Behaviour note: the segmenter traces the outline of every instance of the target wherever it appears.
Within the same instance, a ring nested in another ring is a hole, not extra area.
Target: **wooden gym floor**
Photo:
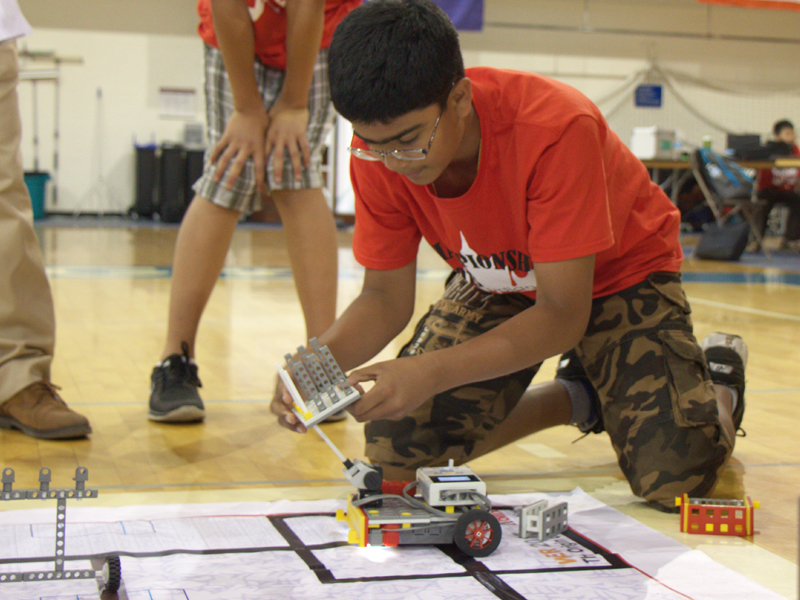
[[[350,490],[341,474],[341,464],[316,434],[295,435],[277,426],[267,408],[275,377],[274,364],[303,341],[304,328],[279,227],[239,228],[202,322],[196,349],[207,416],[204,424],[176,426],[152,423],[146,419],[150,372],[164,345],[172,252],[177,229],[165,227],[42,227],[38,228],[55,300],[58,338],[53,375],[67,403],[90,418],[95,432],[88,439],[69,442],[38,441],[14,431],[0,431],[0,468],[13,467],[19,487],[36,487],[39,468],[52,468],[54,486],[71,487],[76,465],[88,467],[90,486],[100,488],[99,505],[343,497]],[[721,498],[749,496],[762,504],[755,517],[757,534],[747,539],[681,535],[677,516],[659,513],[644,506],[629,492],[605,433],[573,442],[580,434],[567,426],[539,433],[473,462],[470,466],[487,481],[490,493],[570,490],[577,486],[613,507],[743,573],[790,599],[796,597],[798,548],[798,499],[800,480],[800,273],[740,265],[687,260],[683,269],[698,339],[715,330],[742,334],[749,347],[747,406],[744,424],[748,437],[739,438],[734,455],[714,495]],[[424,244],[421,248],[416,320],[440,294],[447,272],[438,256]],[[350,251],[351,231],[340,231],[339,310],[359,292],[362,274]],[[363,436],[360,425],[350,418],[323,427],[347,457],[363,457]],[[556,364],[553,358],[544,365],[535,381],[552,379]],[[393,357],[409,334],[409,330],[381,354],[380,359]],[[0,503],[0,509],[21,508],[20,503]]]

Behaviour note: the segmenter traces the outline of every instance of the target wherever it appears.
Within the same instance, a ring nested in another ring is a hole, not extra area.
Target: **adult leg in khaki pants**
[[[52,298],[32,220],[31,200],[26,187],[19,148],[21,131],[17,94],[18,66],[15,41],[0,42],[0,258],[0,380],[0,427],[17,429],[30,436],[48,439],[64,439],[86,436],[91,430],[87,419],[68,408],[49,381],[54,348],[55,324]]]

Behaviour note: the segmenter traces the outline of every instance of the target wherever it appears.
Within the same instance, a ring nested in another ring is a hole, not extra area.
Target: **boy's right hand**
[[[248,159],[252,156],[257,189],[263,191],[266,163],[265,147],[266,143],[266,134],[270,124],[270,118],[266,111],[262,108],[246,112],[234,111],[227,123],[222,136],[213,149],[210,159],[211,163],[217,162],[217,168],[213,179],[218,183],[228,169],[224,187],[230,190],[239,176]]]
[[[271,403],[270,408],[271,412],[278,417],[278,423],[283,427],[299,433],[305,433],[307,430],[305,426],[301,424],[291,409],[293,405],[293,401],[290,395],[283,385],[279,383]]]

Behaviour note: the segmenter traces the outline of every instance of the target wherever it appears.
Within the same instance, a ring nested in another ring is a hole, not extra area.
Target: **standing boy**
[[[351,172],[356,199],[355,257],[367,268],[362,292],[319,341],[328,346],[344,370],[366,363],[405,327],[413,311],[417,248],[422,236],[453,268],[443,296],[422,319],[398,359],[375,364],[350,373],[351,383],[373,380],[375,384],[350,410],[365,425],[368,457],[383,466],[388,479],[408,479],[419,466],[465,462],[545,427],[573,423],[583,431],[608,431],[620,465],[635,494],[667,511],[678,494],[705,495],[712,489],[733,448],[735,432],[742,420],[746,349],[740,337],[715,333],[704,341],[705,354],[693,337],[690,310],[680,283],[679,213],[587,98],[569,86],[533,74],[486,68],[464,70],[456,32],[444,13],[428,0],[375,0],[355,10],[339,25],[330,49],[331,90],[335,108],[354,125]],[[542,360],[575,349],[564,357],[555,381],[526,390]],[[282,425],[302,430],[283,403],[272,403]]]
[[[161,359],[152,372],[148,419],[163,422],[190,422],[204,419],[204,406],[198,391],[200,382],[193,352],[200,318],[221,271],[236,225],[244,212],[259,211],[265,184],[274,200],[285,231],[289,257],[306,324],[307,337],[314,337],[327,329],[335,318],[337,267],[337,247],[335,221],[322,192],[321,149],[333,119],[327,72],[327,48],[336,25],[361,0],[198,0],[199,34],[206,43],[205,54],[207,115],[211,150],[207,153],[203,175],[194,187],[196,194],[182,222],[175,249],[166,344]]]

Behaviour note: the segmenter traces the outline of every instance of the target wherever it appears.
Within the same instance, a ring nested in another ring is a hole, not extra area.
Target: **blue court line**
[[[715,283],[782,284],[794,286],[800,286],[800,273],[716,273],[694,272],[682,272],[682,278],[683,282],[699,283]]]
[[[69,406],[123,406],[127,405],[136,406],[146,406],[146,400],[138,401],[123,401],[117,402],[113,401],[103,402],[83,402],[72,400]],[[203,399],[204,404],[268,404],[272,401],[268,399],[221,399],[213,400]],[[753,394],[770,393],[783,393],[800,394],[800,388],[796,389],[747,389],[746,394],[748,396]]]
[[[49,277],[63,279],[160,279],[171,277],[171,267],[161,266],[47,266],[46,271]],[[800,286],[800,273],[777,272],[757,273],[682,272],[683,282],[690,283],[746,284],[782,284],[792,286]],[[229,267],[222,270],[221,277],[227,279],[273,280],[278,279],[288,279],[292,277],[291,270],[286,267]],[[417,278],[423,280],[444,280],[450,271],[446,269],[418,269]],[[358,267],[340,267],[338,275],[340,279],[353,279],[362,277],[365,269]]]

